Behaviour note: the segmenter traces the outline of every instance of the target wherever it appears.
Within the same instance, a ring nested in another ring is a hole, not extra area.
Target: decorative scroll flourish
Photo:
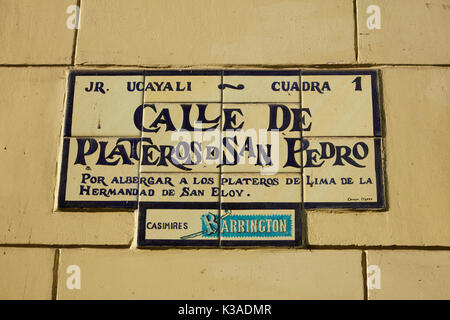
[[[228,88],[238,90],[242,90],[246,87],[242,84],[240,84],[236,86],[235,85],[227,84],[221,84],[217,86],[219,87],[218,88],[222,90],[225,90],[223,89]]]

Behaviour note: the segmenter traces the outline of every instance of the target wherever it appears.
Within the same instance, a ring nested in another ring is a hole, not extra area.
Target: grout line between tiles
[[[354,42],[355,58],[356,64],[358,63],[359,59],[359,46],[358,29],[358,25],[357,6],[357,0],[353,0],[353,6],[354,24]]]
[[[135,220],[133,233],[132,246],[137,248],[138,244],[139,230],[140,223],[139,218],[140,220],[140,211],[141,195],[140,197],[141,189],[141,173],[146,173],[141,171],[142,158],[143,152],[143,132],[144,118],[143,120],[144,114],[144,109],[142,109],[142,121],[141,126],[139,154],[138,171],[137,173],[138,177],[138,184],[137,207],[134,211],[134,216]],[[142,95],[141,105],[145,104],[145,92],[143,92]],[[146,76],[144,72],[143,79],[144,85],[146,80]],[[143,232],[145,233],[145,229]]]
[[[268,64],[260,65],[241,65],[239,64],[223,65],[158,65],[110,64],[79,64],[73,65],[69,63],[65,64],[16,64],[0,63],[0,68],[5,67],[15,68],[28,67],[69,67],[70,69],[83,70],[89,70],[95,68],[103,68],[106,70],[114,70],[110,68],[123,68],[124,70],[133,69],[152,69],[156,70],[175,69],[181,69],[185,70],[198,69],[214,70],[224,68],[230,70],[238,70],[248,68],[263,70],[289,70],[301,68],[320,69],[324,70],[333,69],[356,69],[369,68],[392,67],[450,67],[450,64],[400,64],[386,63],[344,64],[311,64],[279,65],[272,65]]]
[[[79,9],[77,19],[77,26],[74,30],[74,36],[72,52],[71,61],[71,66],[75,66],[76,54],[77,45],[78,37],[78,31],[81,25],[81,0],[77,0],[77,5]]]
[[[53,270],[52,287],[52,294],[51,298],[52,300],[56,300],[57,298],[58,278],[59,266],[60,254],[60,250],[58,247],[55,251],[54,258]]]
[[[97,244],[69,244],[71,245],[65,244],[34,244],[26,243],[28,244],[22,243],[0,243],[0,247],[9,248],[7,247],[16,248],[42,248],[71,249],[80,249],[84,248],[101,249],[129,249],[131,244],[126,244],[118,245],[110,244],[112,245],[104,244],[99,245]]]
[[[300,152],[300,166],[301,164],[300,172],[301,182],[300,209],[301,229],[302,234],[301,235],[301,247],[308,248],[308,238],[307,217],[307,213],[304,207],[305,200],[304,189],[304,185],[303,162],[303,153],[305,152]],[[300,147],[302,147],[303,135],[303,124],[301,121],[300,126],[301,126],[300,133]],[[304,108],[303,107],[302,91],[299,89],[299,95],[300,109]],[[302,86],[302,69],[299,69],[299,85]]]
[[[361,261],[362,272],[363,282],[363,288],[364,300],[368,300],[368,295],[367,276],[367,254],[366,250],[362,250]]]
[[[219,217],[217,225],[218,230],[217,231],[217,248],[221,248],[222,239],[220,230],[222,230],[222,162],[222,155],[223,149],[222,151],[223,140],[222,136],[223,116],[222,118],[223,110],[223,89],[220,89],[220,112],[219,127],[220,131],[219,142],[219,182],[218,180],[219,186],[219,208],[218,217]],[[220,87],[223,88],[223,69],[220,73]]]
[[[223,169],[221,162],[223,150],[222,151],[223,143],[223,139],[222,135],[223,131],[222,129],[223,125],[223,106],[224,104],[223,99],[224,91],[222,88],[221,90],[221,100],[220,105],[221,103],[220,112],[220,124],[219,157],[219,182],[218,180],[219,186],[219,210],[218,215],[219,219],[218,228],[217,234],[218,232],[218,248],[221,248],[221,230],[222,222],[221,218],[222,208],[222,176],[223,172],[222,167]],[[223,80],[224,76],[223,73],[223,69],[221,72],[221,88],[223,87]]]
[[[427,245],[423,246],[415,245],[402,245],[398,246],[394,245],[310,245],[306,248],[302,247],[291,248],[293,247],[274,247],[281,249],[312,250],[373,250],[386,251],[390,250],[433,251],[450,251],[450,245],[446,246],[437,246],[439,245],[431,246]],[[43,249],[47,248],[60,249],[97,249],[114,250],[118,249],[127,250],[131,249],[130,244],[120,245],[103,245],[81,244],[66,245],[56,244],[14,244],[10,243],[8,244],[0,244],[0,248],[36,248]],[[212,248],[210,247],[203,247],[194,246],[190,247],[150,247],[153,249],[170,250],[177,249],[181,250],[188,249],[192,249],[194,250]],[[263,250],[269,247],[248,247],[247,249]],[[245,248],[233,247],[229,247],[229,249],[243,249]],[[141,250],[146,250],[147,248]]]

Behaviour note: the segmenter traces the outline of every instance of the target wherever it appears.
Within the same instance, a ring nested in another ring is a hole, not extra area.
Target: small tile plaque
[[[58,193],[58,209],[123,210],[139,210],[138,246],[296,246],[302,244],[302,210],[335,209],[383,209],[385,205],[382,166],[382,138],[377,70],[169,70],[73,71],[69,74],[68,89]]]

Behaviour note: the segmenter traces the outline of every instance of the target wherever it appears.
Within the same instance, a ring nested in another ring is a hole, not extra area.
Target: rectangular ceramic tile
[[[448,0],[418,0],[402,1],[380,0],[357,0],[356,4],[357,8],[357,26],[358,62],[365,64],[450,64],[449,48],[450,26],[449,8],[450,4]]]
[[[368,300],[448,300],[450,297],[450,252],[447,250],[368,250],[366,255],[367,259],[367,268]]]
[[[65,138],[63,144],[58,206],[60,208],[89,208],[93,207],[102,208],[136,208],[138,199],[139,163],[140,138],[107,138],[79,137],[77,138]]]
[[[4,247],[0,249],[0,270],[1,274],[0,279],[0,299],[5,300],[17,300],[48,299],[52,299],[52,290],[53,274],[55,250],[47,248],[24,248]]]
[[[302,71],[301,77],[302,87],[302,107],[305,118],[301,119],[303,136],[381,136],[377,70],[350,70],[328,71],[310,71]]]
[[[143,102],[144,90],[144,78],[143,71],[97,71],[72,71],[69,76],[67,105],[66,110],[65,136],[128,136],[139,137],[141,128],[136,126],[135,119],[139,117],[142,108],[139,108]]]
[[[171,206],[166,204],[155,204],[140,202],[139,207],[138,246],[142,247],[147,246],[218,246],[219,204],[192,203],[190,204],[175,203]]]
[[[209,71],[205,70],[198,71],[198,70],[151,70],[146,72],[144,91],[145,91],[145,103],[158,102],[221,102],[221,83],[222,72],[214,70]]]
[[[225,70],[224,73],[222,86],[223,90],[223,102],[243,103],[254,102],[283,102],[300,103],[300,97],[299,70]]]
[[[361,250],[294,250],[288,249],[268,250],[221,250],[217,249],[201,250],[134,250],[124,249],[62,248],[61,253],[57,280],[57,299],[118,299],[193,300],[210,299],[234,300],[271,299],[364,299],[364,281],[361,266]],[[75,264],[81,269],[81,290],[70,290],[66,284],[69,276],[66,272],[68,267]],[[266,316],[254,317],[220,317],[220,313],[213,311],[210,319],[236,319],[271,318]],[[179,318],[190,319],[201,319],[206,317],[185,316]],[[172,308],[168,311],[175,313],[178,309]],[[185,302],[180,302],[180,306],[184,306]]]
[[[289,103],[268,103],[238,104],[229,103],[223,104],[222,117],[222,172],[262,172],[266,173],[289,172],[300,172],[301,162],[300,163],[301,145],[300,119],[302,114],[299,104]]]
[[[266,206],[253,204],[245,206],[234,204],[221,205],[220,228],[220,246],[252,246],[256,245],[277,246],[295,246],[301,244],[301,229],[300,204],[285,205],[279,204],[274,204],[271,206]]]
[[[384,208],[384,200],[381,161],[381,140],[374,138],[303,138],[303,184],[304,208]]]
[[[139,180],[140,180],[139,202],[173,203],[196,202],[209,202],[218,203],[220,191],[219,182],[219,173],[188,173],[141,173]]]
[[[272,175],[265,175],[258,173],[236,173],[232,174],[228,173],[221,174],[221,203],[293,203],[300,204],[302,200],[302,191],[301,174],[300,173],[280,173]]]
[[[142,133],[143,134],[141,172],[219,172],[220,154],[220,119],[221,103],[174,103],[146,103],[143,109]]]
[[[42,0],[38,1],[28,0],[2,0],[0,3],[1,8],[0,13],[0,44],[2,48],[0,52],[0,65],[8,64],[25,65],[33,64],[60,65],[70,65],[72,60],[73,47],[73,43],[76,30],[72,25],[75,20],[75,6],[78,1],[68,0]]]
[[[195,0],[191,1],[179,0],[172,0],[169,5],[166,0],[136,0],[127,2],[115,0],[97,0],[95,1],[82,1],[81,20],[82,27],[78,30],[76,64],[91,65],[101,64],[118,65],[160,65],[164,66],[227,65],[268,65],[272,66],[310,64],[349,64],[355,62],[354,37],[354,9],[352,0],[326,1],[298,0],[294,1],[262,0]],[[62,9],[61,15],[66,17]],[[104,8],[108,8],[107,15]]]

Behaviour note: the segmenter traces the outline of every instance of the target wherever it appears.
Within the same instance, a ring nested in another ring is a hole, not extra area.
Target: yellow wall
[[[391,299],[395,298],[450,299],[450,172],[449,168],[450,80],[450,2],[446,0],[346,0],[326,1],[304,0],[173,0],[80,0],[81,21],[79,30],[68,29],[66,22],[71,14],[65,10],[77,0],[0,0],[0,238],[0,299],[78,299],[95,298],[216,299],[224,298],[311,299]],[[87,68],[240,68],[355,68],[360,67],[381,69],[385,178],[388,207],[387,211],[313,210],[301,213],[306,217],[306,243],[304,248],[288,249],[265,248],[251,249],[178,249],[160,250],[136,249],[136,212],[56,212],[54,206],[68,70]],[[374,3],[381,8],[381,29],[368,29],[366,8]],[[67,267],[78,265],[81,272],[81,289],[67,288]],[[373,276],[373,266],[379,266],[380,288],[371,289],[365,282]]]

